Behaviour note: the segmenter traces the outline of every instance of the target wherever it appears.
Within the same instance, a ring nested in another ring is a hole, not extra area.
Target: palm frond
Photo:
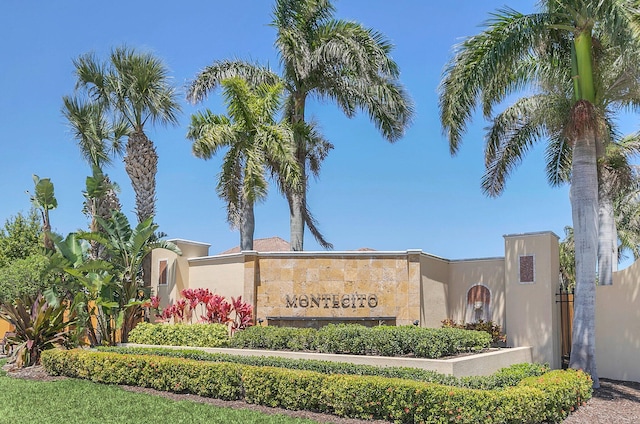
[[[120,123],[112,124],[108,121],[104,105],[97,102],[87,102],[75,96],[64,96],[62,112],[67,120],[72,131],[73,136],[78,142],[83,157],[89,164],[101,167],[112,163],[112,156],[122,156],[124,148],[121,138],[128,133],[129,127]]]
[[[550,16],[544,13],[525,15],[508,8],[497,11],[486,24],[487,29],[478,35],[467,38],[464,42],[455,47],[455,54],[446,67],[439,88],[439,99],[440,117],[444,132],[448,139],[451,153],[456,154],[470,117],[482,98],[484,116],[490,116],[494,106],[502,101],[509,94],[529,83],[528,74],[520,67],[520,62],[526,59],[548,31],[552,22]]]
[[[543,117],[547,110],[544,110],[545,98],[538,96],[521,98],[513,105],[509,107],[494,119],[487,133],[487,142],[485,150],[485,161],[486,171],[483,176],[481,185],[484,193],[493,197],[500,195],[503,191],[508,176],[514,168],[520,164],[524,156],[535,142],[539,140],[547,131]]]
[[[219,87],[224,80],[235,77],[238,77],[246,81],[252,86],[257,86],[264,83],[269,84],[276,84],[281,79],[267,67],[239,60],[224,60],[217,61],[203,69],[189,85],[187,89],[187,100],[192,103],[198,103],[204,100],[209,93]]]

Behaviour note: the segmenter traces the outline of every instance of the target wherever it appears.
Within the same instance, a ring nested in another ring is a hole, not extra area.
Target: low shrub
[[[442,328],[456,328],[486,332],[491,335],[493,344],[506,343],[506,336],[503,332],[501,326],[492,321],[486,321],[480,320],[475,323],[458,323],[454,320],[449,318],[441,321],[442,325]]]
[[[280,407],[292,410],[326,411],[328,407],[324,398],[322,390],[326,379],[326,375],[311,371],[295,371],[273,367],[245,367],[243,371],[244,396],[247,402],[274,407]]]
[[[227,325],[219,324],[153,324],[143,322],[138,324],[129,334],[129,342],[133,343],[159,345],[185,346],[208,347],[218,347],[227,346],[229,341]]]
[[[463,352],[474,352],[489,347],[492,337],[484,331],[470,331],[453,328],[434,329],[409,326],[382,326],[370,328],[361,325],[345,324],[330,324],[318,330],[269,326],[255,326],[235,334],[230,341],[230,347],[277,350],[313,350],[324,353],[393,356],[413,354],[417,357],[436,358],[453,355]]]
[[[157,348],[123,347],[98,347],[100,351],[113,352],[127,354],[140,354],[179,357],[206,361],[239,363],[246,365],[275,367],[319,372],[323,374],[338,374],[378,376],[436,383],[445,385],[481,389],[498,389],[510,386],[516,386],[523,378],[542,375],[549,370],[549,366],[538,364],[518,364],[502,369],[490,376],[456,377],[422,369],[405,367],[381,367],[348,363],[301,359],[294,359],[274,357],[233,355],[221,353],[209,353],[198,350],[180,350]]]
[[[569,369],[564,371],[560,370],[554,370],[537,377],[529,377],[522,380],[519,384],[520,387],[535,387],[542,390],[546,396],[545,408],[544,412],[546,421],[553,422],[558,422],[564,419],[576,408],[591,398],[593,381],[589,375],[581,371]]]
[[[77,349],[65,351],[58,349],[49,351],[42,358],[42,363],[48,373],[76,378],[82,378],[102,383],[132,385],[179,393],[189,393],[227,400],[236,400],[242,398],[242,365],[229,363],[218,363],[176,358],[142,355],[127,355],[105,352],[95,352]]]
[[[236,348],[258,349],[303,351],[315,349],[316,333],[316,329],[293,328],[287,327],[265,326],[254,326],[234,334],[230,341],[229,346]]]
[[[499,390],[478,390],[374,376],[327,375],[316,372],[199,361],[177,358],[137,355],[126,355],[104,352],[50,350],[42,353],[42,363],[49,373],[90,379],[98,382],[139,385],[164,390],[197,394],[225,399],[238,399],[243,397],[249,402],[276,407],[330,412],[337,415],[356,418],[392,420],[399,423],[430,422],[504,423],[509,422],[557,422],[590,397],[590,378],[581,371],[552,371],[541,376],[525,379],[517,386]]]

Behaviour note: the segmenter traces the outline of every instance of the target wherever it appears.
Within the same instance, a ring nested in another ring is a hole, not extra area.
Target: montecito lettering
[[[286,295],[286,308],[350,308],[354,309],[359,308],[374,308],[378,306],[378,299],[376,294],[356,294],[316,294]]]

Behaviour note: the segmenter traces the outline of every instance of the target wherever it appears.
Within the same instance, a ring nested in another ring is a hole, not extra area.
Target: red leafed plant
[[[192,322],[194,316],[199,317],[198,322],[213,323],[230,324],[232,332],[244,329],[253,325],[253,319],[252,317],[253,309],[252,305],[243,302],[241,295],[236,299],[232,297],[232,302],[230,303],[222,296],[218,294],[214,294],[207,289],[200,288],[196,289],[188,289],[182,290],[181,294],[183,298],[165,308],[161,313],[155,315],[164,321],[169,321],[172,317],[175,322]],[[160,299],[155,296],[151,298],[151,307],[155,309],[159,312],[159,307]]]
[[[232,323],[232,333],[238,330],[242,330],[248,327],[253,325],[253,321],[252,317],[253,307],[249,304],[242,301],[242,296],[240,296],[236,299],[232,297],[232,304],[236,314],[233,322]]]
[[[221,296],[215,293],[209,300],[206,305],[206,315],[201,317],[203,321],[211,323],[218,323],[225,324],[231,321],[230,315],[232,306]]]

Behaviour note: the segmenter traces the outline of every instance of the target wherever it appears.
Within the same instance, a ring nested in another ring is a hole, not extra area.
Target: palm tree
[[[640,182],[636,167],[630,164],[630,159],[640,153],[640,140],[637,135],[624,137],[620,141],[606,143],[603,154],[599,161],[599,201],[598,266],[598,284],[603,285],[613,285],[612,271],[617,271],[617,264],[622,258],[623,250],[635,251],[638,247],[632,242],[640,237],[640,233],[633,237],[634,230],[631,219],[626,219],[625,215],[631,213],[637,206],[636,196]]]
[[[560,258],[559,262],[560,274],[560,284],[562,289],[567,290],[571,290],[575,289],[575,248],[573,232],[573,228],[569,226],[564,227],[565,237],[559,244],[559,250]]]
[[[598,96],[603,88],[597,64],[597,54],[601,46],[622,51],[634,37],[627,11],[622,3],[614,0],[595,2],[583,0],[561,0],[557,1],[542,1],[540,12],[527,15],[508,9],[499,10],[488,23],[487,30],[462,42],[446,70],[440,88],[441,120],[453,155],[458,150],[465,127],[476,105],[481,103],[485,117],[492,117],[494,108],[510,94],[524,88],[536,90],[538,94],[522,98],[493,120],[488,136],[486,164],[490,178],[483,181],[485,192],[499,194],[504,186],[504,179],[535,141],[547,137],[556,150],[572,153],[558,156],[561,161],[570,157],[571,199],[576,251],[576,290],[573,338],[570,366],[586,370],[594,378],[594,386],[598,386],[595,356],[595,289],[598,235],[598,157],[608,136],[606,120],[599,108]],[[550,91],[563,94],[549,97]]]
[[[308,121],[305,115],[306,104],[310,96],[331,100],[337,104],[348,117],[353,117],[359,109],[365,111],[386,139],[393,142],[401,137],[412,116],[412,104],[402,85],[398,82],[399,72],[397,65],[390,57],[392,46],[383,35],[358,23],[334,19],[335,9],[329,0],[276,0],[273,12],[273,25],[277,30],[276,44],[282,67],[282,76],[287,94],[285,105],[285,118],[294,130],[294,152],[301,171],[302,184],[287,189],[286,194],[290,208],[292,250],[303,250],[305,223],[322,246],[330,249],[330,244],[324,240],[308,210],[306,197],[308,177],[308,172],[316,173],[319,169],[318,165],[333,146],[320,137],[314,142],[306,137],[309,133]],[[194,102],[200,101],[225,78],[235,75],[241,75],[255,83],[273,77],[256,72],[246,62],[226,61],[217,62],[202,71],[188,89],[188,99]]]
[[[252,89],[247,81],[239,77],[222,80],[223,96],[227,105],[228,116],[216,115],[209,110],[193,115],[187,137],[193,141],[193,151],[196,156],[205,159],[211,159],[220,149],[227,148],[217,186],[217,192],[227,203],[228,220],[231,225],[240,229],[240,250],[252,250],[255,224],[254,211],[254,204],[266,198],[268,187],[266,172],[268,170],[287,186],[294,186],[299,183],[299,169],[292,150],[293,133],[287,124],[276,123],[274,116],[281,107],[283,84],[262,84]]]
[[[76,97],[64,96],[62,113],[67,120],[80,149],[82,156],[92,169],[92,176],[87,178],[87,189],[85,193],[85,204],[83,210],[91,219],[90,231],[95,232],[100,230],[95,217],[99,216],[105,219],[109,218],[113,210],[122,210],[117,194],[117,187],[103,171],[104,167],[112,164],[112,157],[123,155],[124,147],[121,142],[122,137],[128,132],[127,124],[122,121],[112,123],[108,121],[104,107],[100,103],[84,101]],[[95,259],[99,256],[98,245],[94,243],[91,253]]]
[[[181,109],[177,99],[176,89],[172,86],[166,66],[160,60],[149,53],[140,53],[131,48],[121,47],[112,50],[109,61],[105,63],[100,62],[93,54],[85,54],[74,60],[77,78],[77,87],[84,89],[90,99],[112,114],[113,122],[126,122],[128,139],[125,150],[126,154],[124,159],[126,172],[129,176],[136,195],[136,211],[139,223],[155,215],[155,178],[158,158],[154,144],[145,133],[145,124],[177,124],[177,117]]]

